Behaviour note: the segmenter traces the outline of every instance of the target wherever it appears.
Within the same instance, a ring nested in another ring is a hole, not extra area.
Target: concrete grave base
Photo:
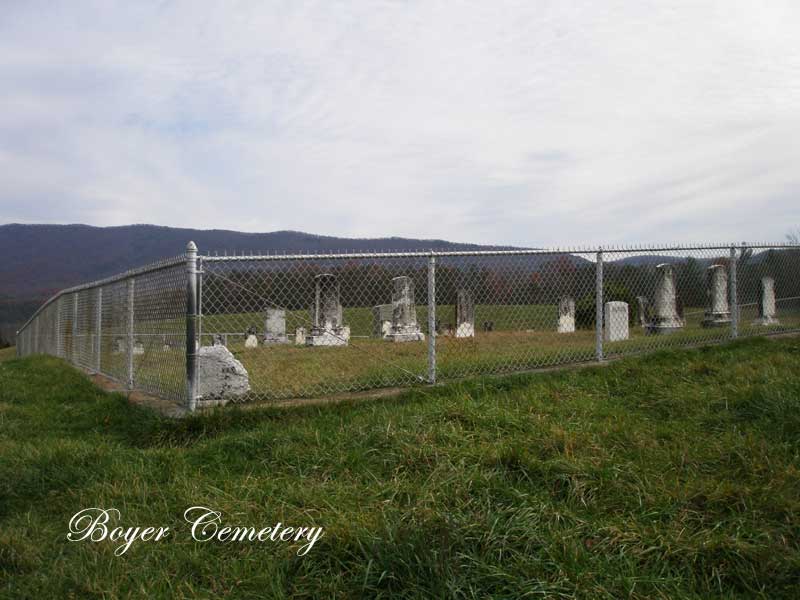
[[[350,337],[350,328],[346,326],[330,329],[312,328],[309,335],[305,337],[305,345],[310,346],[348,346]]]

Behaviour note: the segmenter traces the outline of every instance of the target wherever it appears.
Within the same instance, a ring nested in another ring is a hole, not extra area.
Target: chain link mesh
[[[185,398],[186,377],[185,360],[186,268],[183,257],[167,260],[108,279],[61,292],[42,307],[18,334],[18,355],[23,356],[39,353],[57,356],[86,371],[105,375],[130,389],[140,390],[165,398],[182,402]]]
[[[199,256],[198,317],[189,322],[198,344],[200,391],[213,397],[214,377],[225,379],[243,374],[247,381],[227,400],[246,401],[318,396],[386,387],[408,386],[475,375],[504,373],[723,341],[736,337],[800,331],[800,247],[777,245],[622,249],[500,252],[447,252],[243,257]],[[183,256],[61,293],[42,307],[18,334],[18,354],[53,353],[86,370],[102,373],[128,386],[184,402],[187,388],[186,349],[187,269]],[[215,346],[224,346],[230,360],[216,376],[206,368]]]

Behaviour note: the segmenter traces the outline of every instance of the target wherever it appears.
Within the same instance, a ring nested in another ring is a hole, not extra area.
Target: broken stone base
[[[670,318],[652,322],[646,326],[646,333],[650,335],[668,335],[683,328],[685,324],[683,320],[679,318]]]
[[[349,326],[343,326],[332,329],[312,328],[309,335],[305,339],[306,346],[348,346],[350,337],[350,330]]]
[[[563,315],[558,317],[557,330],[558,333],[575,333],[575,320],[574,316]]]
[[[197,391],[203,406],[218,404],[223,404],[229,401],[236,401],[241,396],[250,391],[249,378],[247,371],[242,365],[225,346],[204,346],[199,349],[198,358],[198,374]]]
[[[464,322],[457,327],[455,331],[455,338],[471,338],[475,336],[474,324],[468,322]]]
[[[284,334],[269,334],[264,337],[263,342],[264,345],[271,345],[288,344],[289,342],[288,336]]]
[[[394,342],[404,342],[421,341],[425,340],[425,335],[420,330],[418,326],[414,327],[407,327],[409,326],[401,328],[393,328],[385,337],[386,340]]]
[[[720,313],[706,313],[703,321],[702,322],[702,326],[707,328],[716,327],[730,326],[731,322],[731,317],[730,312],[722,312]]]
[[[780,325],[780,321],[774,317],[759,317],[753,321],[752,325],[757,326],[769,326]]]

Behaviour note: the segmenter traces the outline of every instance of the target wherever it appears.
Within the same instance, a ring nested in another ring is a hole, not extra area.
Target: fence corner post
[[[428,260],[428,381],[431,385],[436,383],[436,298],[435,275],[436,260],[435,255],[431,253]]]
[[[198,292],[197,281],[197,245],[191,240],[187,245],[186,250],[187,278],[186,303],[186,374],[187,404],[189,412],[194,412],[196,408],[197,396],[197,352],[196,329],[198,306],[197,296]]]
[[[730,262],[729,289],[731,320],[731,337],[734,339],[738,337],[739,321],[738,291],[737,276],[737,253],[735,245],[731,245],[730,250]]]
[[[596,304],[595,346],[596,361],[600,362],[603,361],[603,268],[603,251],[601,246],[596,253],[596,296],[595,300]]]

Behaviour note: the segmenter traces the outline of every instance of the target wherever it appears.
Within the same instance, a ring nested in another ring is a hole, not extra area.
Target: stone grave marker
[[[605,304],[604,317],[604,340],[610,342],[625,340],[629,339],[629,307],[626,302],[616,301],[610,301]]]

